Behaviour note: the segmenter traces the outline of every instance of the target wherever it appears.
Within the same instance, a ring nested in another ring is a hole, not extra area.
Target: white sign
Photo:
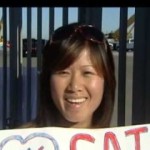
[[[0,130],[0,150],[150,150],[150,124],[142,124],[144,125],[139,125],[120,127],[113,128],[95,129],[84,129],[62,128],[50,127],[44,128],[32,128],[24,129],[4,130]]]

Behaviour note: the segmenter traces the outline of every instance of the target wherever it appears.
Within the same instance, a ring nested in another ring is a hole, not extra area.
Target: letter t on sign
[[[125,132],[126,136],[133,135],[134,135],[135,139],[135,150],[140,150],[140,133],[148,132],[148,128],[146,127],[139,127],[141,128],[136,128],[126,131]]]

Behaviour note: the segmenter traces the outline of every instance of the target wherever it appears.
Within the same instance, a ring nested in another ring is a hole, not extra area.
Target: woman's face
[[[56,106],[63,117],[62,122],[69,122],[75,124],[74,128],[75,127],[90,127],[92,119],[93,114],[97,108],[98,108],[101,103],[103,95],[104,87],[104,80],[103,76],[98,74],[98,73],[93,66],[92,61],[91,63],[89,51],[85,48],[75,62],[67,68],[63,70],[58,71],[52,74],[50,80],[50,90],[52,98]]]

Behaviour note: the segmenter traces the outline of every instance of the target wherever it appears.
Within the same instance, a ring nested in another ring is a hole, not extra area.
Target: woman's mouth
[[[86,98],[66,98],[65,100],[70,103],[75,104],[79,104],[84,102],[88,99]]]

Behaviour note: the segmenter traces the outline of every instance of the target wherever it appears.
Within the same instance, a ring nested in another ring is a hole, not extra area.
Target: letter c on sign
[[[84,134],[80,133],[81,134],[77,134],[72,137],[70,144],[70,150],[76,150],[76,144],[78,140],[84,140],[94,143],[95,142],[95,138],[92,136],[88,134]]]

